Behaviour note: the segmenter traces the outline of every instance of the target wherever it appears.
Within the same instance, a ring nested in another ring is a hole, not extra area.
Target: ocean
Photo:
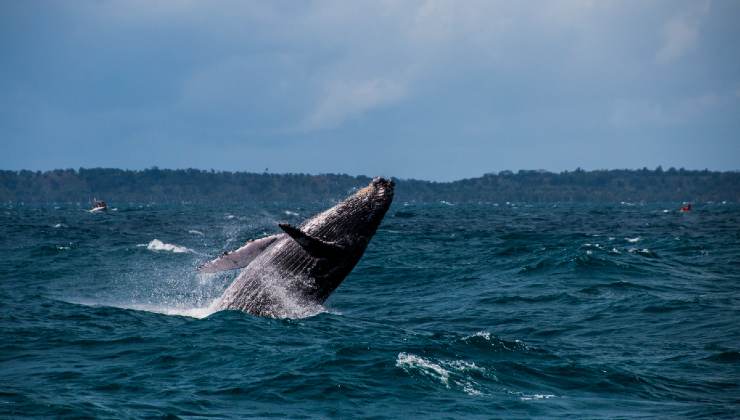
[[[208,308],[237,274],[197,275],[195,266],[252,238],[278,232],[277,221],[299,222],[330,205],[322,203],[227,206],[112,203],[108,213],[90,213],[76,204],[0,206],[0,417],[193,418],[602,418],[731,418],[740,416],[740,205],[696,202],[692,212],[678,212],[679,203],[649,204],[405,203],[397,198],[359,264],[321,308],[309,308],[297,319],[266,319],[234,311],[212,313]]]

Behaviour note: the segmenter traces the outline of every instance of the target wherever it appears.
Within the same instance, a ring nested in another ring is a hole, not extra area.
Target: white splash
[[[640,237],[637,237],[633,238],[625,238],[626,241],[630,243],[635,243],[641,240],[641,238]]]
[[[212,302],[205,306],[172,305],[162,304],[142,304],[131,302],[132,303],[109,302],[98,302],[86,300],[72,299],[64,301],[76,304],[94,307],[111,307],[123,309],[141,311],[162,314],[172,316],[183,316],[200,319],[204,318],[216,312],[215,304],[219,300],[215,298]]]
[[[204,233],[200,231],[196,230],[188,230],[188,233],[200,236],[204,236]]]
[[[64,224],[62,223],[58,223],[54,225],[53,224],[53,228],[59,228],[68,227]]]
[[[281,274],[270,267],[263,266],[262,269],[263,276],[262,293],[266,293],[275,301],[276,305],[269,310],[267,315],[275,318],[284,319],[299,319],[311,317],[327,312],[326,308],[322,305],[290,292],[285,287],[285,279]],[[307,277],[297,276],[287,282],[290,283],[311,283],[315,281]]]
[[[479,331],[471,335],[463,337],[463,341],[466,341],[474,337],[480,337],[488,341],[492,340],[491,339],[491,333],[487,331]]]
[[[298,215],[299,217],[299,213],[288,210],[285,210],[284,213],[285,215],[297,217]]]
[[[482,392],[477,388],[478,384],[474,381],[468,378],[467,372],[474,371],[486,374],[485,368],[479,367],[474,363],[461,360],[446,361],[442,360],[436,362],[410,353],[400,352],[397,357],[396,366],[402,369],[411,375],[412,371],[417,371],[424,375],[440,381],[446,388],[450,388],[450,383],[457,387],[461,388],[466,394],[473,396],[482,395]],[[494,374],[493,379],[497,379]]]
[[[400,352],[397,357],[396,366],[401,368],[407,372],[412,369],[417,369],[422,373],[433,378],[440,380],[445,386],[449,388],[449,378],[450,372],[440,365],[418,356],[404,352]]]
[[[165,243],[158,239],[154,239],[147,244],[140,244],[136,246],[142,247],[145,246],[148,250],[155,251],[166,251],[176,253],[191,253],[195,251],[185,247],[173,244]]]
[[[274,282],[268,286],[270,296],[280,302],[269,315],[281,319],[299,319],[311,317],[327,311],[322,305],[302,299],[289,293],[285,288]]]
[[[474,363],[463,360],[457,360],[446,363],[455,370],[462,371],[469,371],[486,372],[485,368],[478,366]]]
[[[555,397],[555,395],[549,394],[534,394],[532,395],[523,395],[519,398],[524,401],[533,400],[547,399]]]
[[[215,305],[217,299],[207,306],[199,307],[173,306],[144,304],[118,305],[111,305],[119,308],[136,310],[162,314],[172,316],[183,316],[200,319],[204,318],[216,312]]]

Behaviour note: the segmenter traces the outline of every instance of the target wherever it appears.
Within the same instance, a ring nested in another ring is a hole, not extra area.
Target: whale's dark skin
[[[298,227],[280,224],[280,228],[285,232],[255,241],[242,248],[250,252],[249,262],[215,304],[215,310],[238,310],[259,316],[278,317],[291,317],[308,305],[321,305],[357,264],[391,204],[394,190],[394,182],[381,178],[375,178],[368,186],[358,191],[337,205],[307,220]],[[225,254],[215,265],[221,264],[231,255]],[[232,255],[239,255],[237,250]]]

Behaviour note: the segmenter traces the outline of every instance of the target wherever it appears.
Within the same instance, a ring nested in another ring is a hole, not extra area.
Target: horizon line
[[[390,175],[386,177],[402,181],[417,181],[439,183],[450,183],[473,179],[481,178],[488,176],[515,175],[522,172],[529,173],[560,175],[570,173],[614,172],[618,171],[639,172],[644,171],[665,173],[674,171],[679,172],[739,173],[740,169],[724,170],[717,170],[705,168],[701,169],[694,169],[682,167],[678,168],[672,166],[667,168],[660,165],[652,169],[645,166],[641,168],[613,168],[585,169],[580,167],[570,170],[555,171],[544,169],[521,169],[514,170],[508,169],[486,172],[476,176],[444,181],[415,178],[403,178]],[[291,175],[322,176],[326,175],[373,178],[373,176],[362,174],[351,175],[353,174],[334,172],[321,172],[317,173],[303,172],[271,172],[267,170],[261,172],[246,170],[237,170],[187,167],[183,168],[162,168],[155,165],[145,168],[93,167],[39,169],[35,170],[29,169],[4,169],[0,168],[0,172],[16,172],[48,173],[58,171],[73,171],[78,174],[81,170],[115,170],[137,172],[141,172],[157,170],[164,171],[180,171],[193,170],[210,173],[236,173],[258,175],[276,175],[280,176]]]

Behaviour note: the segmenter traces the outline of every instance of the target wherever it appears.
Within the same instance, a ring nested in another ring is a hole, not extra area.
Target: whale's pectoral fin
[[[332,242],[328,242],[305,233],[298,228],[289,224],[281,224],[278,226],[299,244],[307,252],[312,256],[316,258],[329,258],[340,255],[344,248],[342,245]]]
[[[203,273],[212,273],[236,269],[245,267],[280,236],[278,235],[274,235],[247,242],[245,245],[233,251],[224,253],[223,255],[198,267],[198,272]]]

